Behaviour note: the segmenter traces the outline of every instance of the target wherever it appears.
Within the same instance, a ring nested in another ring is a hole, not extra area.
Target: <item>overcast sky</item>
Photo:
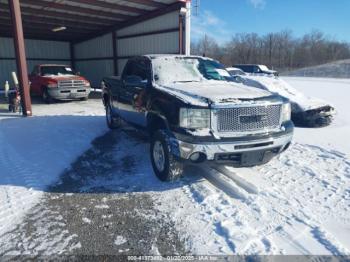
[[[255,32],[261,34],[269,32],[275,32],[286,29],[292,30],[297,37],[315,29],[322,31],[328,35],[342,41],[346,41],[350,42],[350,0],[199,0],[200,4],[197,15],[193,9],[192,24],[192,39],[195,40],[206,34],[216,38],[218,42],[222,43],[230,39],[233,34],[243,32]],[[196,0],[192,0],[194,9]]]

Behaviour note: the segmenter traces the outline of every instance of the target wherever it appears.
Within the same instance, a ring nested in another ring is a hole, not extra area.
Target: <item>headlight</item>
[[[180,127],[192,129],[209,128],[210,128],[210,110],[208,109],[197,109],[181,108],[180,111],[180,117],[179,121],[180,123]]]
[[[291,118],[291,105],[290,103],[286,103],[282,105],[282,122],[285,122],[290,120]]]
[[[58,84],[56,83],[50,83],[46,86],[49,88],[57,88],[58,86]]]
[[[84,84],[86,87],[90,87],[90,82],[86,80],[84,80]]]

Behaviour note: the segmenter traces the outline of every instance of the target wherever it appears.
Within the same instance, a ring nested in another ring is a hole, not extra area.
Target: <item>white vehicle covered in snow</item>
[[[322,100],[306,96],[302,93],[295,89],[282,79],[273,75],[259,75],[246,73],[240,69],[231,67],[227,69],[233,78],[235,82],[243,83],[248,86],[270,91],[272,93],[278,94],[290,100],[292,107],[292,119],[295,125],[300,126],[315,127],[329,125],[331,122],[335,113],[334,107]]]

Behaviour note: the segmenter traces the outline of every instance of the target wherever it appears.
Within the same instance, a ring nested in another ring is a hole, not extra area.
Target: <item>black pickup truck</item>
[[[288,100],[264,90],[253,88],[234,82],[229,74],[220,63],[208,58],[193,56],[167,55],[149,55],[132,58],[127,63],[121,77],[107,77],[102,80],[103,100],[106,110],[107,125],[112,129],[118,128],[123,120],[132,125],[148,132],[151,142],[150,153],[152,165],[155,173],[160,180],[167,181],[174,180],[182,174],[184,164],[189,163],[198,164],[208,161],[216,164],[231,165],[235,167],[249,167],[266,163],[274,157],[288,148],[292,139],[294,126],[290,120],[290,104]]]

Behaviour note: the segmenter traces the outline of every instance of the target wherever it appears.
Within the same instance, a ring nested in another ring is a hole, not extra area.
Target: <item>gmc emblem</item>
[[[268,120],[268,119],[267,115],[251,115],[249,116],[240,116],[240,122],[242,123],[246,123],[263,122]]]

